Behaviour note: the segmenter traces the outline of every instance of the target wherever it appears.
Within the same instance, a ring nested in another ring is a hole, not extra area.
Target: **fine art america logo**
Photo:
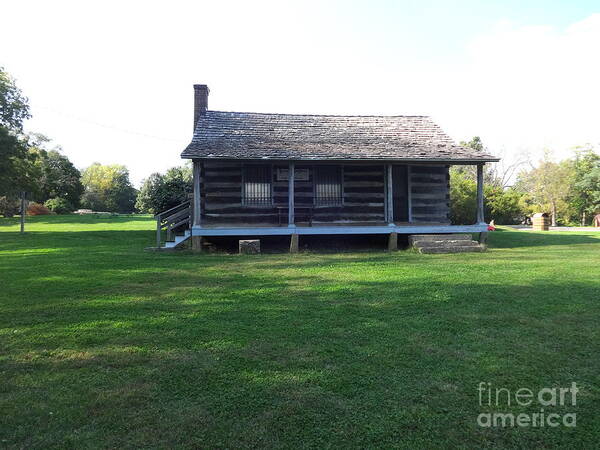
[[[492,411],[479,414],[476,421],[480,427],[555,427],[561,426],[570,427],[576,427],[576,412],[557,413],[554,408],[558,406],[564,407],[576,406],[578,389],[575,382],[572,382],[570,387],[543,388],[537,391],[526,388],[522,388],[512,391],[506,388],[492,387],[492,383],[486,382],[480,382],[477,389],[479,394],[479,406],[504,411],[517,407],[533,407],[537,411],[530,413],[517,413]]]

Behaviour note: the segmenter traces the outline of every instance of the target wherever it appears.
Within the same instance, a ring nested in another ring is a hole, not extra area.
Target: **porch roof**
[[[445,162],[457,164],[490,162],[499,161],[494,156],[458,145],[427,116],[349,116],[276,114],[237,112],[206,111],[198,120],[192,140],[182,154],[182,158],[220,159],[295,160],[389,160]]]

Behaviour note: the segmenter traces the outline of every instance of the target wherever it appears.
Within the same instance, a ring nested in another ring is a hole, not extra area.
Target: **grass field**
[[[490,233],[490,251],[482,254],[422,255],[407,251],[393,253],[371,252],[239,255],[143,252],[143,248],[152,244],[154,223],[147,217],[106,218],[57,216],[32,218],[26,234],[20,237],[16,220],[0,218],[0,448],[94,448],[98,447],[279,448],[486,448],[593,448],[600,442],[600,233],[541,233],[506,231]],[[577,413],[577,427],[479,427],[476,420],[481,412],[537,413],[541,405],[480,406],[477,388],[480,381],[512,390],[578,386],[577,404],[545,408],[546,413]]]

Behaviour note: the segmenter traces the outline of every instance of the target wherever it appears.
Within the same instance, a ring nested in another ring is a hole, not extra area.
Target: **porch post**
[[[295,163],[290,160],[288,168],[288,227],[295,227],[295,220],[294,207],[295,209],[294,200],[294,189],[295,167]]]
[[[201,188],[200,190],[201,182],[201,162],[198,160],[193,160],[193,189],[192,212],[192,227],[190,227],[191,237],[191,246],[193,251],[202,251],[203,236],[193,236],[193,226],[201,226]]]
[[[483,180],[483,168],[484,164],[478,164],[477,167],[477,224],[485,224],[484,213],[484,204],[483,185],[484,181]]]
[[[394,226],[394,222],[393,199],[393,192],[392,165],[387,163],[386,167],[387,177],[387,181],[386,185],[387,189],[386,195],[387,201],[387,215],[388,213],[387,221],[389,226]]]
[[[201,162],[195,159],[193,162],[193,226],[201,226],[201,192],[200,188],[201,184]]]
[[[409,164],[407,167],[407,192],[408,214],[408,222],[412,224],[412,179],[411,167]]]

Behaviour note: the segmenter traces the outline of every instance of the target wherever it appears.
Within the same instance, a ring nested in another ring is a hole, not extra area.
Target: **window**
[[[314,191],[315,205],[320,206],[341,206],[343,202],[342,173],[342,170],[340,166],[318,166],[314,168]]]
[[[272,206],[272,195],[271,191],[272,177],[270,165],[246,165],[243,170],[242,203],[246,206]]]

